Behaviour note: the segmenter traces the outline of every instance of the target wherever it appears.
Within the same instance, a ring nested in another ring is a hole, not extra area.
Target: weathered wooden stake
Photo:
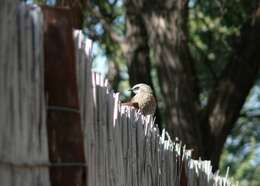
[[[53,165],[50,169],[50,174],[52,186],[81,186],[86,185],[86,167],[83,166],[85,161],[84,155],[83,136],[80,121],[80,116],[78,98],[78,92],[76,80],[75,53],[74,44],[72,34],[72,23],[71,23],[69,11],[64,9],[46,7],[42,7],[44,18],[44,46],[45,68],[45,92],[48,103],[47,123],[48,131],[49,157]]]
[[[61,8],[67,8],[70,12],[71,19],[73,27],[73,28],[78,29],[82,29],[83,24],[84,20],[84,15],[83,13],[86,6],[87,1],[83,0],[56,0],[56,2],[55,6]]]

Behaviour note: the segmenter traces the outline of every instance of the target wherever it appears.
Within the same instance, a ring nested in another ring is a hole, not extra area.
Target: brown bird
[[[140,111],[146,116],[147,115],[154,115],[156,108],[156,101],[154,95],[153,97],[153,92],[151,88],[151,87],[146,84],[142,83],[134,85],[131,89],[128,89],[135,94],[129,102],[123,103],[123,105],[133,106],[134,107],[141,110]]]

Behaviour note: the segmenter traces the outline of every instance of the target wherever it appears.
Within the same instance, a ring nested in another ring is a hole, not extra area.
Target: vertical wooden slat
[[[50,185],[49,178],[48,163],[48,146],[47,141],[45,105],[44,101],[43,88],[43,21],[41,12],[39,7],[33,6],[27,6],[23,3],[19,3],[16,1],[6,1],[1,2],[0,13],[0,40],[0,77],[0,143],[0,185],[7,186],[21,186]]]
[[[88,169],[86,170],[91,170],[90,172],[86,172],[86,176],[93,177],[92,175],[95,169],[95,167],[91,165],[95,163],[92,161],[92,157],[95,157],[93,148],[94,140],[94,135],[93,125],[94,119],[93,95],[91,69],[91,58],[92,44],[91,40],[87,39],[80,30],[74,30],[74,39],[76,51],[76,56],[77,78],[79,93],[80,102],[81,120],[82,128],[84,136],[84,144],[85,156],[86,162]],[[93,179],[86,178],[87,185],[96,185],[92,181]]]
[[[78,99],[78,94],[76,78],[76,69],[74,45],[72,34],[72,27],[69,14],[67,10],[47,7],[42,7],[44,15],[44,28],[45,70],[45,93],[48,101],[47,105],[48,109],[47,122],[48,130],[49,154],[50,160],[54,165],[50,169],[51,182],[53,186],[63,186],[86,185],[85,174],[86,167],[76,165],[85,162],[83,140],[83,135],[80,121],[80,113]],[[68,163],[70,166],[61,165]],[[62,164],[55,167],[55,164]]]

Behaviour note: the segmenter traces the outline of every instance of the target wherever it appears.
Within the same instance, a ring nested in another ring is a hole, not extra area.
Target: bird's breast
[[[143,113],[144,115],[148,115],[152,114],[152,116],[155,112],[156,106],[156,102],[154,96],[151,94],[138,94],[134,96],[131,100],[131,102],[135,102],[138,103],[139,108]]]

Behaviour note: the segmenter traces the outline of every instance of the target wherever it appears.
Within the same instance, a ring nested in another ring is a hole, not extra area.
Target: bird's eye
[[[140,88],[138,87],[133,87],[133,90],[138,90]]]

